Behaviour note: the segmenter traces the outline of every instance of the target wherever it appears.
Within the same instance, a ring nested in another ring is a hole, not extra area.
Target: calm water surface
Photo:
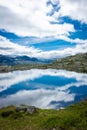
[[[7,106],[13,104],[13,105],[24,104],[28,104],[33,105],[40,108],[52,108],[56,109],[63,108],[71,104],[79,101],[87,97],[87,74],[72,72],[64,70],[60,70],[50,69],[45,70],[35,69],[30,69],[32,70],[22,71],[17,71],[6,73],[1,73],[0,76],[0,107]]]

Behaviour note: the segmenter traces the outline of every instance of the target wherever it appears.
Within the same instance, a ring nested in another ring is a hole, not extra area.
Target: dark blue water
[[[17,71],[6,73],[4,73],[0,74],[0,107],[7,106],[13,104],[13,105],[24,104],[28,104],[36,106],[40,108],[52,108],[56,109],[63,108],[73,103],[75,103],[87,97],[87,74],[78,73],[74,72],[71,72],[63,70],[57,70],[49,69],[45,70],[31,69],[33,70],[23,71]]]

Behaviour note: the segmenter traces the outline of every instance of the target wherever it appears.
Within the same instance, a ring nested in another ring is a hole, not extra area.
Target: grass
[[[18,112],[15,111],[15,106],[11,106],[0,109],[0,130],[53,130],[54,127],[57,130],[87,130],[87,100],[86,100],[74,105],[72,105],[70,106],[65,109],[61,110],[54,110],[48,109],[50,110],[41,109],[37,109],[37,112],[33,114],[30,114]]]

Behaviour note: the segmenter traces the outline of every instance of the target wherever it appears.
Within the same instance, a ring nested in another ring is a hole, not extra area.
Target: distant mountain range
[[[78,54],[73,56],[69,56],[64,58],[52,61],[48,61],[47,59],[47,61],[43,60],[42,61],[36,58],[32,58],[25,56],[21,56],[13,57],[0,55],[0,72],[7,72],[17,70],[28,70],[33,68],[42,69],[50,69],[48,68],[57,69],[64,69],[66,70],[80,72],[87,73],[87,53],[83,53],[85,54]]]
[[[11,57],[13,56],[0,55],[0,65],[11,65],[24,64],[37,64],[46,63],[50,63],[50,60],[41,60],[34,57],[30,57],[23,55],[25,56],[17,56]]]
[[[26,56],[17,56],[13,57],[4,55],[0,55],[0,64],[3,65],[10,65],[23,64],[28,64],[35,63],[39,63],[42,62],[37,59],[38,58],[31,57],[33,58]]]

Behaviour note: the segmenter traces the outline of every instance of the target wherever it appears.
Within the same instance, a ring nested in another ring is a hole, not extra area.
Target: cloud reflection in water
[[[87,74],[72,72],[64,70],[60,70],[50,69],[45,70],[31,69],[32,70],[22,71],[17,71],[6,73],[4,73],[0,74],[0,107],[5,106],[12,104],[19,104],[23,103],[32,105],[36,106],[40,108],[54,108],[54,109],[67,106],[68,105],[71,103],[78,101],[78,99],[84,98],[87,96],[86,91],[87,93],[87,83],[86,78],[87,80]],[[83,91],[85,88],[85,94],[84,91]]]

